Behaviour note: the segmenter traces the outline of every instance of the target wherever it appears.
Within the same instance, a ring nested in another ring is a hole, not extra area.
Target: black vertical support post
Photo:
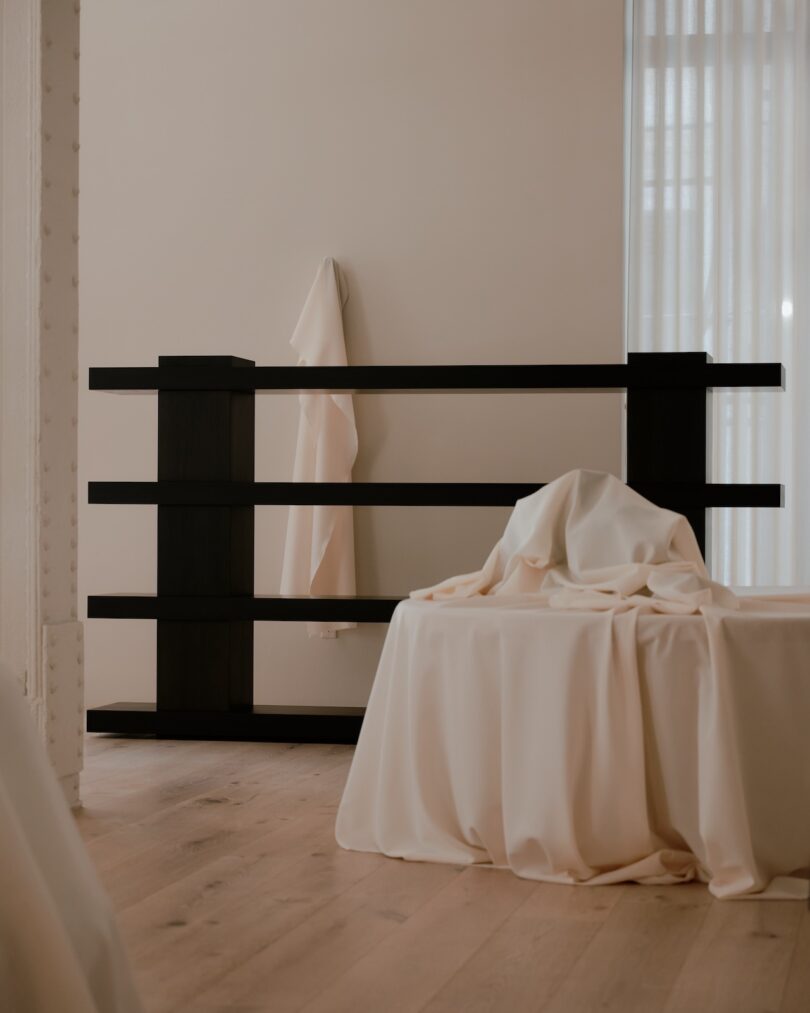
[[[629,385],[627,391],[627,483],[703,483],[711,480],[710,438],[711,414],[711,391],[704,389],[640,389]],[[629,353],[628,362],[660,367],[663,376],[667,376],[667,366],[701,365],[712,361],[708,353]],[[694,530],[704,559],[708,557],[708,510],[701,508],[684,512]]]
[[[250,711],[253,703],[253,624],[249,621],[198,622],[157,620],[157,735],[176,736],[178,712]],[[254,595],[254,506],[162,506],[158,506],[158,596]],[[160,390],[158,396],[158,480],[254,480],[255,392]],[[227,356],[160,356],[159,367],[209,365],[233,369],[254,365],[253,361]]]

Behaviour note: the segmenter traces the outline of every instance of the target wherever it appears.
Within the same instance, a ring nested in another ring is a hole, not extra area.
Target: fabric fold
[[[355,568],[353,510],[352,506],[296,505],[289,508],[281,582],[281,594],[295,596],[354,595],[356,587]],[[293,478],[294,482],[350,482],[352,468],[357,455],[358,443],[352,396],[348,394],[301,392],[299,396],[299,424]],[[342,310],[348,298],[348,289],[337,264],[331,257],[321,263],[290,342],[301,366],[347,366]],[[307,623],[309,636],[334,637],[338,631],[355,628],[356,624],[341,622]]]
[[[692,614],[708,603],[736,608],[736,597],[727,588],[711,581],[691,527],[683,515],[657,507],[609,473],[575,469],[516,503],[503,535],[479,571],[445,580],[432,587],[411,592],[411,598],[434,600],[489,595],[544,595],[552,608],[611,609],[637,607],[659,612]]]

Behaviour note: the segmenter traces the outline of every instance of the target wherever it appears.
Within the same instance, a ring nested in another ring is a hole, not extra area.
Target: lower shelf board
[[[272,706],[256,705],[249,711],[198,711],[158,710],[155,704],[126,702],[89,709],[87,713],[87,731],[93,733],[153,735],[165,739],[184,739],[342,744],[356,744],[365,712],[363,708]]]

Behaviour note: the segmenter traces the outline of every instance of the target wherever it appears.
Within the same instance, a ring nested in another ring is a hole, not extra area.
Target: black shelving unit
[[[255,399],[256,392],[341,391],[354,393],[440,391],[541,392],[627,391],[627,483],[656,504],[686,514],[705,553],[707,510],[713,507],[778,507],[783,505],[783,486],[709,484],[709,399],[714,388],[784,390],[782,364],[714,364],[706,353],[629,354],[627,363],[603,365],[259,367],[249,360],[227,356],[160,356],[158,367],[91,368],[90,389],[113,391],[158,391],[158,480],[154,482],[90,482],[90,503],[158,505],[158,595],[95,595],[88,598],[88,618],[153,619],[157,621],[157,699],[155,704],[118,703],[88,710],[87,727],[90,732],[151,733],[160,737],[276,741],[355,742],[364,710],[356,708],[265,707],[253,705],[253,622],[262,620],[388,622],[399,599],[387,597],[319,597],[255,596],[253,583],[254,511],[255,505],[332,504],[373,505],[510,506],[543,484],[477,483],[299,483],[254,481]]]

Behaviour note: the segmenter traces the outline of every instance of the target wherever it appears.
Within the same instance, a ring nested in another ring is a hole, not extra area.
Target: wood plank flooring
[[[810,1013],[810,910],[801,902],[717,902],[702,885],[577,888],[521,880],[509,873],[478,868],[403,862],[339,849],[333,839],[334,816],[351,759],[351,746],[175,742],[90,736],[78,824],[116,910],[149,1013],[542,1013]]]

